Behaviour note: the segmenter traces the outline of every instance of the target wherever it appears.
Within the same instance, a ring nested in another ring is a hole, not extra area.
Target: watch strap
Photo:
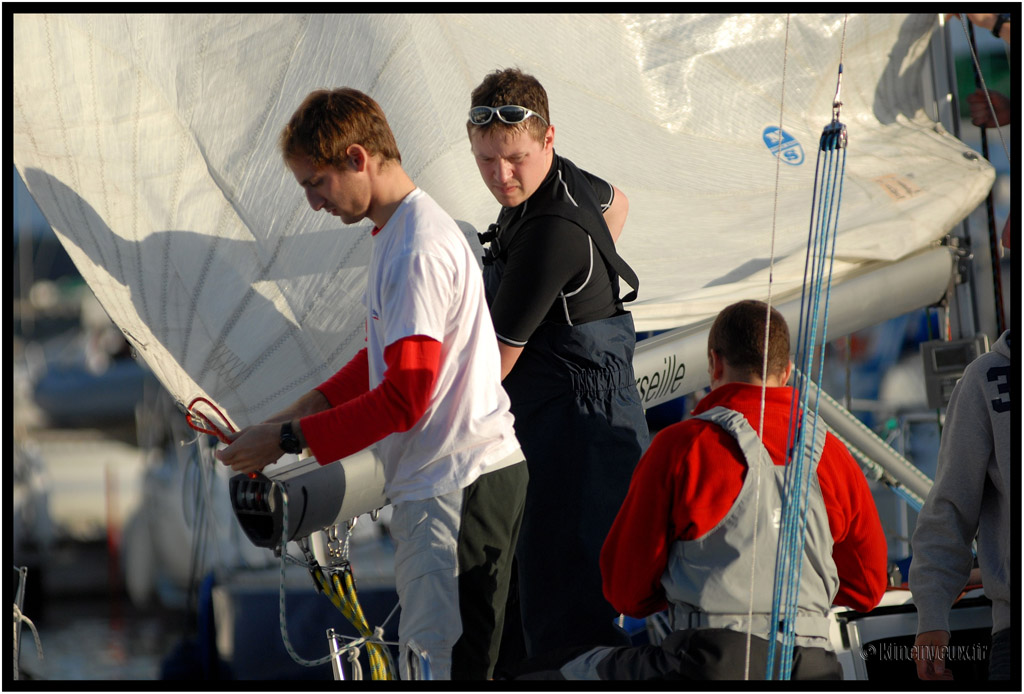
[[[1000,33],[1004,24],[1010,21],[1011,17],[1010,13],[1002,13],[997,15],[996,20],[991,32],[996,38],[1000,38]]]
[[[282,423],[279,442],[279,446],[285,453],[297,454],[301,452],[301,447],[298,438],[294,432],[291,420]]]

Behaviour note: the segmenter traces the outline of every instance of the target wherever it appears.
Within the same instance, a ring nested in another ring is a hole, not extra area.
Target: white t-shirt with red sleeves
[[[393,433],[374,444],[384,464],[387,496],[393,503],[434,497],[468,486],[483,472],[493,468],[518,449],[508,398],[500,382],[500,358],[479,268],[464,235],[451,217],[426,193],[417,188],[404,199],[385,225],[374,234],[364,302],[368,313],[367,334],[370,389],[376,388],[384,378],[384,348],[403,338],[421,334],[442,343],[441,364],[426,413],[408,431]]]

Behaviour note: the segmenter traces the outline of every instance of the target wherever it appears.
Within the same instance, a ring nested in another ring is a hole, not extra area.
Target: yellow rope
[[[310,571],[319,586],[334,605],[349,621],[366,640],[367,653],[371,670],[371,679],[376,680],[394,680],[394,675],[383,643],[371,641],[376,636],[366,620],[356,593],[353,576],[350,566],[345,566],[339,573],[334,573],[329,581],[319,566],[315,566]]]

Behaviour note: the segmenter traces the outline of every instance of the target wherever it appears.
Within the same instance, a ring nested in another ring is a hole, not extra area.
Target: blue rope
[[[791,575],[793,514],[796,510],[789,492],[795,485],[793,481],[802,463],[802,456],[794,455],[794,443],[802,441],[802,428],[797,417],[797,398],[790,402],[790,413],[786,449],[790,464],[785,468],[784,487],[787,496],[783,499],[783,516],[776,557],[776,567],[770,628],[767,679],[772,679],[773,664],[775,660],[776,640],[772,635],[780,623],[781,593],[788,590],[785,577]],[[804,270],[804,280],[801,290],[800,312],[798,321],[795,362],[802,365],[804,346],[808,341],[805,337],[809,301],[808,297],[813,281],[807,281],[811,274],[811,263],[816,245],[817,230],[813,211],[818,199],[818,187],[812,188],[812,214]],[[801,366],[798,370],[794,394],[806,392],[802,379],[807,370]],[[815,181],[818,181],[821,168],[821,156],[820,151],[816,160]],[[790,603],[787,595],[786,604]]]
[[[810,392],[807,380],[813,372],[813,358],[818,339],[818,326],[821,322],[821,345],[826,341],[830,295],[838,218],[840,208],[846,156],[846,127],[835,118],[823,131],[816,163],[815,182],[819,180],[824,152],[824,174],[814,189],[798,329],[796,362],[805,365],[797,370],[797,380],[790,410],[790,425],[787,437],[787,456],[789,460],[785,471],[782,521],[777,552],[771,620],[772,631],[780,624],[782,628],[781,651],[776,669],[778,639],[770,635],[766,678],[787,680],[791,678],[796,635],[795,626],[803,561],[811,470],[808,460],[818,433],[819,393],[811,407],[808,401]],[[822,381],[824,354],[818,364],[818,383]]]

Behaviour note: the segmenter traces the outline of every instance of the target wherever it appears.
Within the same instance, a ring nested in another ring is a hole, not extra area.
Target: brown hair
[[[301,156],[309,156],[316,167],[331,165],[340,167],[347,158],[346,149],[353,144],[360,144],[371,156],[380,155],[383,161],[395,160],[400,163],[401,157],[393,134],[381,108],[371,97],[355,89],[345,87],[332,90],[320,89],[308,94],[282,131],[278,140],[282,155],[286,161]]]
[[[744,300],[726,307],[717,316],[709,332],[708,349],[717,352],[733,369],[742,370],[761,378],[764,356],[765,324],[767,304],[757,300]],[[773,307],[771,311],[768,356],[768,374],[777,375],[784,372],[789,362],[789,334],[786,322],[782,315]]]
[[[524,73],[517,68],[509,68],[489,73],[471,95],[470,108],[481,105],[495,107],[507,105],[517,105],[525,107],[539,114],[544,120],[531,117],[520,123],[511,125],[500,121],[495,115],[488,124],[480,126],[467,122],[467,130],[471,136],[475,129],[483,129],[497,128],[510,133],[516,131],[528,131],[538,141],[542,142],[550,122],[547,96],[543,87],[535,77]]]

